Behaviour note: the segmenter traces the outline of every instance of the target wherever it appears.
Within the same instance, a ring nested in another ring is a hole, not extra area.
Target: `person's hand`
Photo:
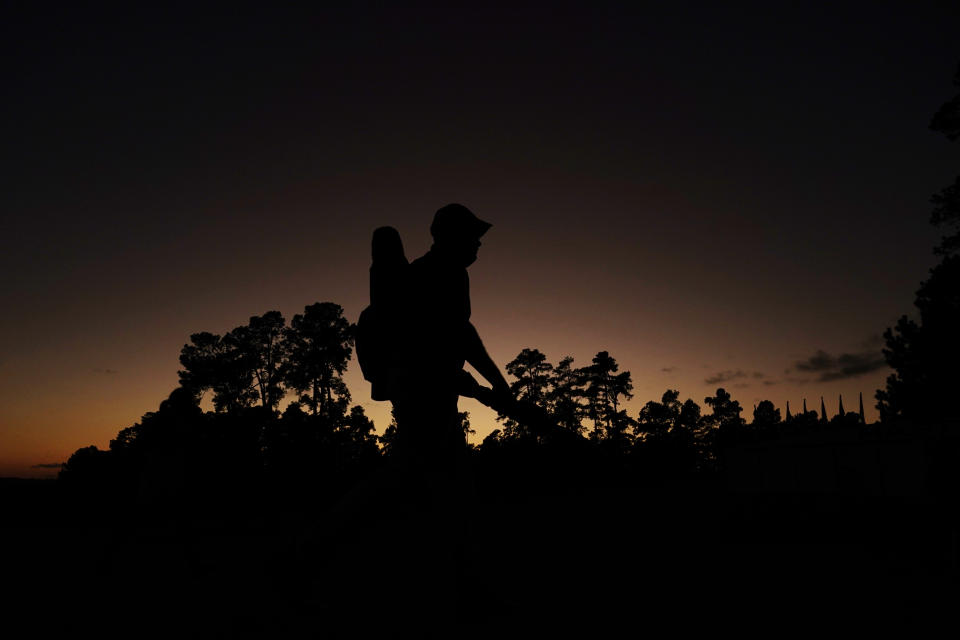
[[[488,407],[493,408],[496,403],[497,397],[495,393],[490,387],[478,386],[475,397],[482,404]]]
[[[483,393],[481,392],[487,388],[481,386],[471,374],[465,370],[461,370],[459,384],[459,395],[467,397],[477,398],[479,399],[478,393]]]
[[[501,380],[494,383],[492,391],[499,397],[505,399],[513,399],[513,394],[509,386],[505,380]]]

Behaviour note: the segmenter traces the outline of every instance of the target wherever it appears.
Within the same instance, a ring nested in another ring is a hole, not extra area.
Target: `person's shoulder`
[[[410,262],[410,266],[413,267],[421,268],[425,265],[429,264],[431,260],[431,255],[429,252]]]
[[[426,273],[433,270],[434,267],[429,253],[428,253],[410,262],[408,272],[415,277]]]
[[[437,277],[437,270],[429,253],[410,262],[407,272],[407,280],[408,286],[415,290],[426,287],[430,287],[429,283],[435,281]]]

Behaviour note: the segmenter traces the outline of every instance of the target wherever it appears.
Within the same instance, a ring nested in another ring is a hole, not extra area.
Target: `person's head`
[[[467,267],[476,260],[478,250],[481,245],[480,239],[492,225],[479,219],[466,207],[460,204],[453,203],[443,207],[436,212],[430,230],[434,240],[434,248]]]

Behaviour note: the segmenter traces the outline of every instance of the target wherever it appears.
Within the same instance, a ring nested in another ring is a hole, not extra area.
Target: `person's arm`
[[[476,329],[472,324],[468,322],[466,340],[466,361],[476,369],[492,386],[495,393],[511,395],[509,386],[499,369],[487,352]]]

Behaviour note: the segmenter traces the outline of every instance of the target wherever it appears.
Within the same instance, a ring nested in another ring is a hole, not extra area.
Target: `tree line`
[[[287,322],[279,311],[269,311],[222,335],[205,332],[192,334],[180,353],[179,384],[154,412],[147,412],[139,422],[120,430],[104,452],[93,446],[78,449],[62,467],[59,477],[65,487],[124,495],[128,502],[188,499],[196,505],[241,503],[255,493],[279,501],[331,501],[390,459],[396,436],[395,420],[378,435],[360,405],[354,405],[343,375],[352,357],[355,329],[337,303],[317,302]],[[833,430],[869,431],[858,413],[841,411],[829,421],[824,410],[782,414],[768,399],[757,404],[748,423],[742,406],[723,387],[703,399],[703,406],[672,388],[631,414],[624,404],[634,396],[631,376],[608,351],[599,351],[587,365],[578,367],[570,355],[553,364],[537,348],[525,348],[505,366],[516,399],[539,408],[559,430],[576,435],[577,447],[562,446],[508,415],[498,415],[501,425],[468,452],[489,476],[487,486],[515,487],[535,476],[572,479],[606,474],[615,468],[643,478],[700,477],[722,471],[724,448],[742,443]],[[925,424],[943,417],[925,407],[921,413],[905,404],[896,415],[881,411],[885,424]],[[898,376],[912,371],[885,351]],[[458,417],[465,434],[473,434],[467,412]],[[211,400],[213,411],[200,408],[204,396]],[[294,397],[281,412],[281,401]]]
[[[715,469],[720,447],[746,441],[779,437],[784,435],[817,431],[825,427],[857,427],[863,424],[862,415],[842,410],[829,420],[824,412],[804,411],[783,416],[770,400],[763,400],[755,406],[750,423],[743,417],[744,408],[723,388],[717,388],[715,394],[704,398],[708,413],[690,397],[681,402],[679,390],[667,389],[658,401],[649,401],[633,416],[624,407],[624,402],[633,398],[631,372],[620,370],[617,360],[606,351],[597,352],[588,366],[575,367],[573,357],[565,356],[554,366],[539,349],[525,348],[506,367],[512,393],[520,400],[534,404],[545,411],[559,427],[580,435],[606,452],[644,457],[646,464],[677,464],[690,471]],[[498,415],[503,427],[489,434],[480,446],[481,450],[506,445],[514,441],[542,441],[529,427],[505,415]],[[656,462],[657,455],[665,458]]]
[[[318,302],[295,314],[288,325],[280,311],[268,311],[221,335],[208,332],[193,333],[180,352],[179,384],[154,412],[147,412],[140,421],[121,430],[104,451],[92,446],[80,449],[64,464],[58,477],[67,485],[114,489],[126,493],[126,497],[151,499],[191,494],[197,501],[224,495],[238,496],[272,486],[276,495],[298,495],[308,492],[316,499],[330,498],[377,463],[383,448],[372,423],[359,404],[351,406],[352,397],[342,377],[352,356],[355,329],[336,303]],[[204,396],[210,397],[214,410],[204,412],[200,405]],[[278,409],[282,399],[295,396],[282,412]]]
[[[351,357],[355,328],[344,318],[341,306],[328,302],[320,302],[307,306],[302,314],[294,315],[288,327],[280,311],[269,311],[262,315],[251,317],[247,324],[235,328],[222,336],[207,332],[193,334],[181,350],[180,361],[183,368],[178,373],[182,387],[198,395],[211,390],[213,404],[218,411],[233,413],[257,404],[272,412],[289,391],[299,394],[297,402],[307,407],[313,415],[335,416],[344,413],[352,398],[342,378]]]
[[[271,310],[224,334],[194,333],[180,351],[179,384],[154,412],[147,412],[139,422],[120,430],[104,452],[92,446],[77,450],[63,466],[59,476],[65,485],[124,492],[131,499],[181,498],[186,494],[201,502],[264,491],[293,500],[330,500],[389,459],[396,436],[395,421],[379,435],[359,404],[351,406],[352,396],[342,377],[352,357],[355,326],[344,317],[342,307],[328,301],[309,305],[287,325],[281,313]],[[742,416],[743,408],[722,387],[704,400],[708,413],[690,398],[681,403],[679,391],[670,389],[632,416],[624,406],[634,395],[631,377],[607,351],[598,352],[587,366],[577,367],[569,355],[554,365],[537,349],[525,348],[505,366],[514,396],[538,407],[561,429],[581,436],[583,447],[565,462],[581,468],[594,453],[659,472],[698,474],[717,472],[720,447],[742,441],[822,428],[827,420],[813,411],[781,419],[780,411],[766,400],[757,405],[749,425]],[[532,450],[551,453],[553,444],[515,420],[500,414],[501,426],[468,450],[477,460],[520,467]],[[857,425],[859,416],[853,413],[836,416],[829,424]],[[467,412],[458,416],[465,435],[473,434]],[[200,405],[207,394],[214,410],[204,412]],[[281,412],[280,401],[293,395],[293,399]]]

